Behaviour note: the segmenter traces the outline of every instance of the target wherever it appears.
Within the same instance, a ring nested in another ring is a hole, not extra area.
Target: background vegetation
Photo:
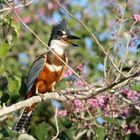
[[[14,4],[18,6],[22,4],[21,8],[16,8],[16,11],[24,23],[28,26],[47,44],[50,36],[51,26],[59,22],[64,16],[72,33],[82,38],[78,43],[80,47],[78,48],[74,48],[70,47],[67,51],[69,58],[69,65],[82,77],[90,84],[94,87],[101,86],[105,87],[121,79],[137,72],[139,72],[139,59],[140,55],[139,51],[140,45],[140,14],[140,0],[103,0],[61,0],[60,3],[64,6],[66,10],[73,14],[76,18],[80,20],[88,27],[89,31],[95,35],[100,43],[100,44],[95,40],[83,26],[63,10],[56,1],[48,0],[33,0],[28,6],[24,6],[30,1],[15,0],[17,1],[8,1],[0,0],[0,83],[0,108],[11,105],[19,101],[24,99],[24,80],[33,61],[41,54],[47,51],[47,48],[24,26],[16,15],[13,9],[7,8],[14,3]],[[0,139],[4,140],[5,139],[21,139],[26,137],[26,139],[49,140],[53,139],[57,132],[55,120],[55,107],[59,107],[58,117],[59,134],[56,139],[65,140],[95,140],[104,140],[107,138],[113,140],[132,140],[140,139],[140,110],[135,107],[135,105],[140,106],[139,101],[140,93],[139,76],[128,81],[122,86],[115,89],[123,98],[119,98],[115,94],[111,94],[109,90],[99,94],[95,98],[91,98],[87,100],[82,100],[76,99],[73,101],[62,102],[52,101],[46,101],[39,103],[34,115],[30,126],[28,130],[28,135],[17,135],[11,130],[14,123],[17,119],[19,115],[19,112],[14,112],[4,117],[0,118]],[[86,85],[76,77],[71,70],[68,70],[64,79],[57,85],[56,90],[63,89],[70,87],[82,87]],[[126,100],[132,102],[129,105]]]

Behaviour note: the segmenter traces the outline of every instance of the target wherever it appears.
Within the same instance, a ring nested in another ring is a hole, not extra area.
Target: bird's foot
[[[44,101],[44,98],[43,100],[44,96],[41,92],[40,94],[36,89],[36,96],[40,96],[41,100]]]
[[[40,96],[41,100],[44,101],[44,95],[39,93],[39,94],[36,95]]]

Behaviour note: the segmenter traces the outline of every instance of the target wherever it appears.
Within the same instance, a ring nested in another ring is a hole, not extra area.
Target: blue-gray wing
[[[43,55],[36,60],[34,62],[32,65],[30,70],[27,76],[25,84],[26,86],[26,90],[25,95],[27,95],[30,91],[34,84],[40,73],[43,69],[46,61],[46,57]]]

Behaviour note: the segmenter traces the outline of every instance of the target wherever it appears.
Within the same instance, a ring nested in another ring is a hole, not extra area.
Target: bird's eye
[[[61,36],[63,36],[63,33],[60,31],[59,30],[57,34]]]

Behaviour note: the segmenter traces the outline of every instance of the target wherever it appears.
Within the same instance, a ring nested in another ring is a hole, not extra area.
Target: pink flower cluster
[[[125,108],[122,110],[121,116],[123,116],[127,118],[128,118],[130,114],[132,111],[133,110],[129,107]]]
[[[26,16],[22,18],[22,21],[27,24],[31,22],[32,20],[30,16]],[[16,11],[19,15],[20,14],[22,13],[22,9],[21,8],[17,8]],[[15,21],[18,22],[19,22],[19,19],[16,17],[15,16]]]
[[[75,86],[78,87],[84,87],[86,85],[80,80],[79,80],[75,82]]]
[[[77,70],[82,73],[83,73],[84,69],[84,65],[83,64],[79,64],[81,65],[77,66]]]
[[[134,14],[133,17],[135,21],[140,22],[140,15],[138,14]]]
[[[82,101],[83,100],[76,99],[72,102],[71,107],[71,109],[67,109],[66,111],[66,109],[62,110],[59,110],[57,115],[59,116],[57,117],[63,117],[67,116],[72,110],[72,112],[76,113],[80,113],[79,112],[83,111],[84,107],[84,105]],[[71,110],[71,111],[70,111],[70,110]]]
[[[82,101],[78,99],[75,99],[74,102],[75,110],[73,111],[77,113],[82,111],[84,107],[84,105]]]
[[[67,116],[68,113],[67,110],[59,110],[57,114],[58,117],[63,117]]]
[[[72,75],[73,73],[71,69],[68,69],[64,75],[64,78],[66,78]]]
[[[107,106],[109,99],[108,97],[104,96],[99,96],[95,99],[91,99],[93,98],[87,100],[87,102],[90,107],[94,107],[98,108],[105,109],[106,105]]]
[[[121,93],[125,96],[126,96],[127,99],[134,101],[138,99],[139,96],[140,98],[140,94],[137,92],[133,90],[125,89],[121,91],[123,92]]]
[[[27,16],[23,18],[22,17],[23,22],[27,24],[31,22],[31,17]]]
[[[93,98],[89,99],[88,98],[87,102],[90,107],[98,107],[98,104],[97,99],[91,99]]]
[[[134,126],[130,126],[126,125],[124,128],[124,131],[128,134],[133,133],[137,133],[138,132],[138,128]]]

